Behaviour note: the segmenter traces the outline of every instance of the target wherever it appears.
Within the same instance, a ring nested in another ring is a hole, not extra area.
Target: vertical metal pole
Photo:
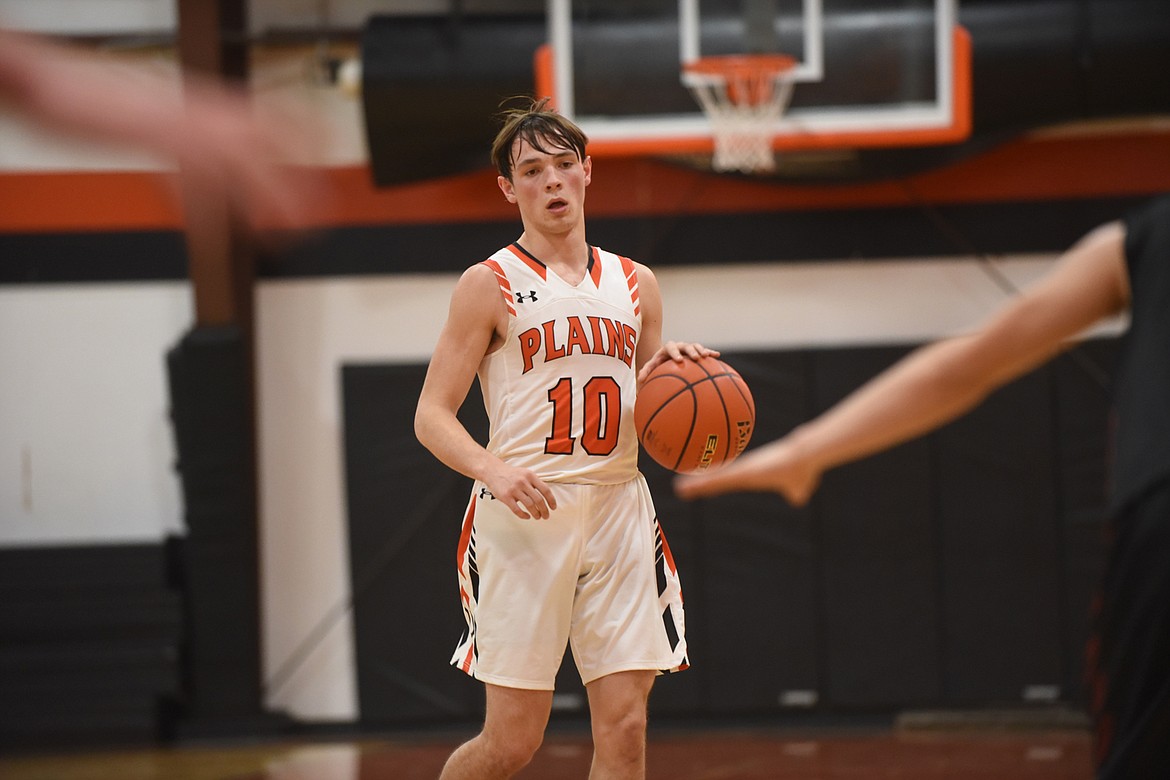
[[[680,63],[684,65],[694,62],[701,56],[698,0],[679,0]]]
[[[549,27],[549,40],[551,41],[554,65],[554,83],[557,112],[573,120],[575,112],[575,104],[573,91],[572,20],[571,0],[547,0],[547,15]]]

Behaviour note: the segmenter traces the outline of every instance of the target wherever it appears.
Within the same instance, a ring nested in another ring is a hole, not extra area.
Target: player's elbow
[[[424,393],[416,406],[414,421],[414,430],[416,438],[424,447],[433,453],[437,453],[445,440],[445,432],[449,427],[448,422],[455,417],[455,413],[448,409],[444,404],[429,397]]]
[[[413,424],[416,438],[424,447],[430,448],[430,443],[432,426],[430,420],[429,408],[425,401],[421,400],[416,406]]]

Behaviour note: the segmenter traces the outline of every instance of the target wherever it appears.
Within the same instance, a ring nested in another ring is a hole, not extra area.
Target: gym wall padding
[[[992,395],[977,410],[940,430],[933,438],[941,538],[943,612],[945,697],[959,704],[1020,700],[1029,686],[1059,686],[1062,676],[1060,644],[1059,536],[1055,513],[1058,491],[1053,454],[1059,449],[1052,423],[1052,369],[1044,367]]]
[[[920,439],[828,473],[814,505],[820,559],[819,576],[824,593],[821,616],[824,663],[823,696],[829,706],[866,709],[920,705],[940,700],[940,602],[934,495],[931,480],[931,447],[929,439]],[[814,356],[812,381],[813,411],[820,413],[906,353],[902,348],[826,350]]]
[[[982,708],[1056,703],[1084,705],[1078,680],[1087,626],[1085,618],[1103,554],[1098,537],[1103,518],[1108,393],[1081,357],[1109,370],[1117,342],[1094,341],[998,391],[973,412],[932,434],[829,473],[810,505],[795,509],[774,495],[745,493],[689,503],[672,495],[671,475],[645,458],[642,465],[681,574],[686,607],[691,670],[659,679],[651,699],[654,715],[693,717],[889,714],[920,708]],[[476,686],[446,664],[462,626],[454,579],[454,551],[468,486],[418,446],[412,431],[413,409],[425,366],[345,366],[346,452],[361,710],[364,721],[424,722],[464,714],[469,722],[480,717]],[[751,386],[759,412],[752,447],[768,442],[835,402],[909,351],[905,346],[723,354]],[[579,693],[574,671],[566,666],[563,693]],[[467,406],[482,416],[482,404],[473,391]]]
[[[184,649],[185,682],[174,728],[190,735],[238,732],[242,728],[262,727],[259,621],[259,560],[255,448],[250,369],[245,341],[239,329],[233,326],[198,326],[191,329],[167,355],[172,417],[185,510],[186,535],[181,548],[181,571],[185,587],[186,626]]]
[[[682,575],[692,669],[658,682],[652,699],[657,712],[756,713],[774,711],[781,698],[818,690],[819,651],[806,637],[815,635],[820,591],[816,580],[814,529],[809,509],[795,509],[767,494],[741,494],[692,505],[675,497],[671,488],[672,475],[643,455],[641,465],[653,493],[656,509]],[[750,387],[757,405],[756,444],[777,437],[807,417],[810,400],[806,391],[809,362],[804,354],[796,353],[724,355]],[[752,668],[753,685],[745,686],[741,681],[745,668]]]
[[[1088,638],[1090,631],[1088,605],[1093,597],[1096,584],[1103,575],[1104,561],[1102,551],[1105,540],[1102,519],[1105,515],[1109,472],[1110,424],[1101,425],[1103,420],[1111,420],[1108,372],[1115,358],[1116,341],[1086,341],[1075,352],[1051,364],[1056,377],[1054,417],[1060,447],[1056,452],[1059,498],[1057,508],[1063,546],[1060,552],[1062,593],[1062,634],[1069,637]],[[1083,644],[1064,642],[1063,647],[1064,689],[1073,700],[1085,701]]]
[[[480,686],[446,664],[465,626],[458,599],[456,549],[472,482],[440,464],[416,439],[413,429],[414,409],[425,373],[425,365],[346,365],[342,370],[349,546],[359,704],[362,721],[380,723],[419,723],[474,720],[482,710]],[[476,391],[471,394],[460,416],[480,441],[487,437],[486,417]]]
[[[160,737],[162,704],[180,695],[182,674],[179,655],[183,634],[182,594],[175,583],[168,549],[164,543],[41,547],[0,548],[0,751],[64,745],[96,745],[112,742],[150,742]]]

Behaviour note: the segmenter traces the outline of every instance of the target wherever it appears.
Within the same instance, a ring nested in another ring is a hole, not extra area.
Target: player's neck
[[[575,230],[564,234],[550,235],[533,231],[525,231],[518,240],[521,247],[531,255],[539,260],[565,280],[574,283],[580,280],[586,272],[589,260],[589,248],[584,236],[584,231]]]

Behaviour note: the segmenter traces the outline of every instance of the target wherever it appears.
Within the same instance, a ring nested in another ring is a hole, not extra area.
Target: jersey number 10
[[[610,454],[618,444],[621,404],[620,387],[612,377],[601,376],[592,378],[585,383],[582,391],[584,416],[584,423],[580,438],[581,446],[587,454],[594,456],[605,456]],[[571,433],[574,391],[572,378],[565,377],[559,380],[547,393],[552,407],[552,422],[551,435],[546,438],[545,452],[549,454],[568,455],[573,453],[575,440]]]

